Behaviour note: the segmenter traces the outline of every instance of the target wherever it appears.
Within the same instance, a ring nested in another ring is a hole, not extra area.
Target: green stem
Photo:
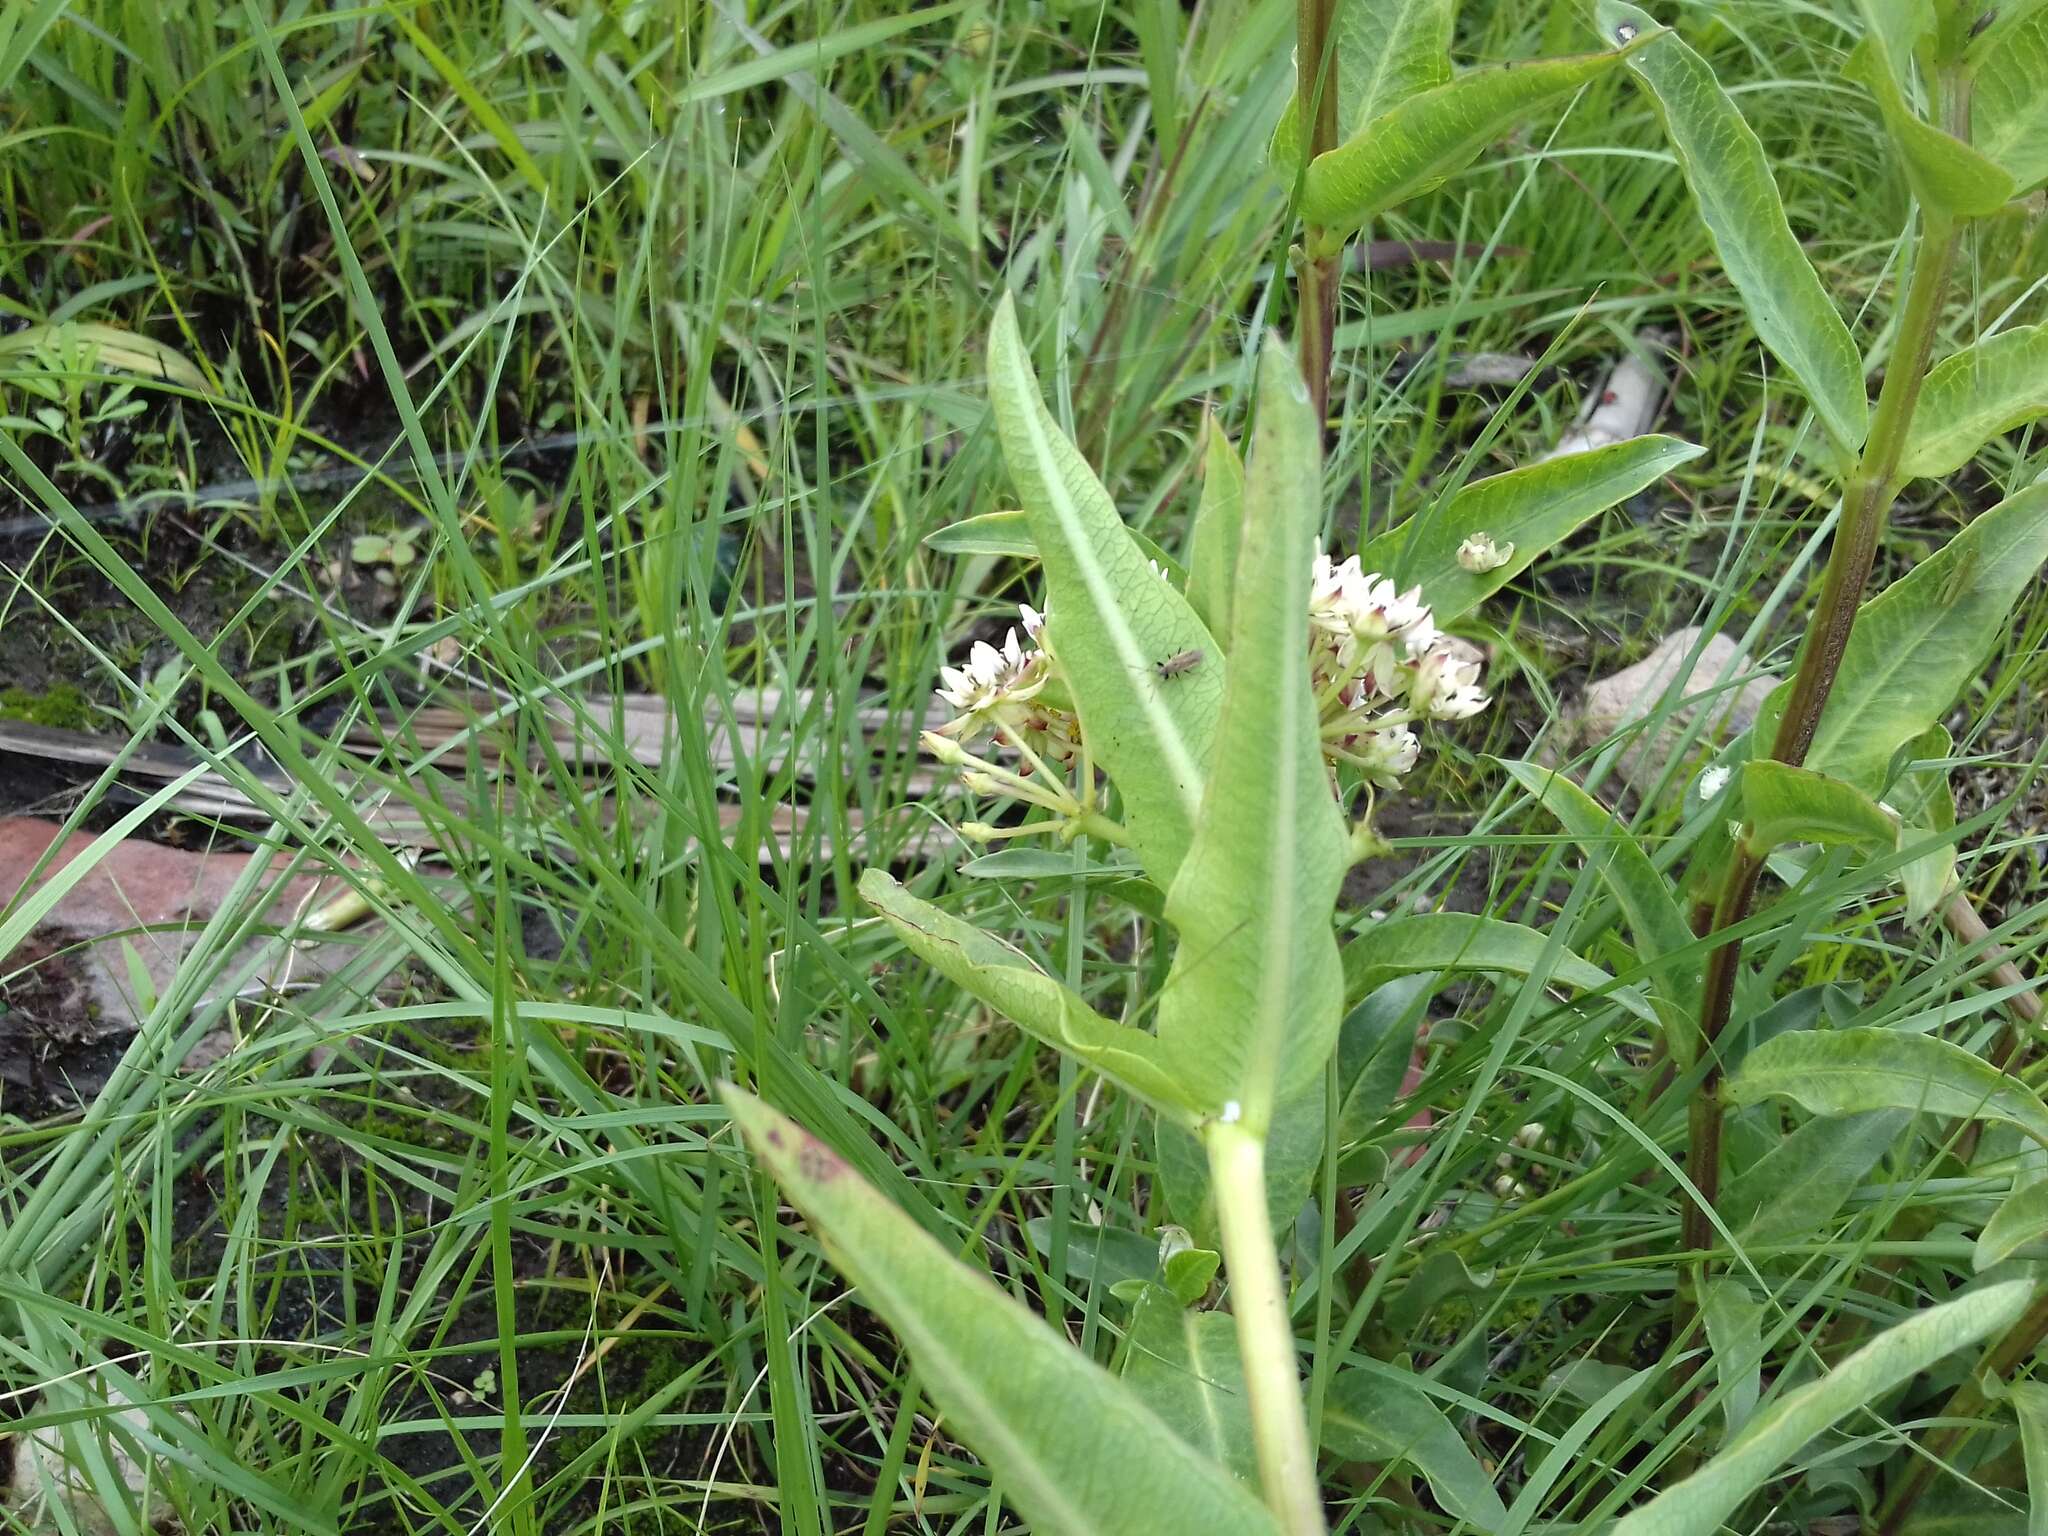
[[[1232,1308],[1236,1321],[1258,1463],[1267,1504],[1288,1536],[1322,1536],[1326,1528],[1304,1410],[1298,1352],[1266,1202],[1263,1135],[1239,1122],[1211,1122],[1205,1134]]]
[[[1944,297],[1959,242],[1954,220],[1934,210],[1923,208],[1906,305],[1860,461],[1848,483],[1815,615],[1770,752],[1775,759],[1798,766],[1809,750],[1842,659],[1897,488],[1897,471],[1936,337]],[[1687,1172],[1702,1198],[1685,1213],[1683,1242],[1693,1252],[1710,1246],[1713,1208],[1719,1193],[1722,1109],[1717,1044],[1731,1012],[1741,952],[1741,939],[1731,937],[1710,951],[1703,984],[1700,1044],[1708,1065],[1690,1114]],[[1721,934],[1748,917],[1763,862],[1739,842],[1722,882],[1711,931]]]

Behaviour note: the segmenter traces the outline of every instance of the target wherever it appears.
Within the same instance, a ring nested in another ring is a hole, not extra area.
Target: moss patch
[[[15,720],[58,729],[80,730],[88,728],[94,721],[96,713],[83,691],[70,684],[59,684],[40,694],[17,686],[0,690],[0,720]]]

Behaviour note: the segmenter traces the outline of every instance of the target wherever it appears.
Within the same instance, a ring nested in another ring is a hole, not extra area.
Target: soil
[[[84,939],[63,929],[46,927],[33,934],[7,960],[4,974],[0,974],[0,1107],[27,1120],[72,1110],[98,1093],[117,1064],[128,1036],[107,1036],[95,1027],[89,988],[76,971],[76,958]]]

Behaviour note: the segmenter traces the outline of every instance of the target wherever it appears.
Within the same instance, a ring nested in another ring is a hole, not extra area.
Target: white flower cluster
[[[1311,676],[1321,713],[1325,752],[1333,761],[1348,763],[1374,784],[1389,789],[1419,761],[1420,743],[1412,727],[1414,721],[1463,719],[1478,713],[1489,701],[1479,687],[1480,663],[1459,643],[1438,630],[1418,586],[1402,593],[1390,579],[1363,570],[1356,555],[1336,564],[1321,553],[1315,557],[1310,607]]]
[[[1040,697],[1054,673],[1052,653],[1043,640],[1047,616],[1027,604],[1019,606],[1024,637],[1012,626],[1000,647],[985,641],[975,641],[963,666],[941,666],[937,697],[957,714],[938,734],[962,743],[971,743],[989,732],[1019,734],[1035,748],[1065,762],[1078,742],[1078,722],[1070,712]]]
[[[1469,646],[1439,632],[1418,587],[1403,593],[1382,576],[1363,571],[1356,556],[1337,563],[1318,553],[1313,566],[1308,639],[1312,683],[1320,714],[1324,754],[1333,766],[1348,765],[1376,787],[1391,788],[1420,761],[1421,746],[1413,724],[1467,718],[1486,708],[1478,659]],[[1078,757],[1082,780],[1093,780],[1081,733],[1045,634],[1046,616],[1027,605],[1021,607],[1022,633],[1010,628],[1000,646],[976,640],[962,665],[941,667],[938,697],[956,715],[924,741],[943,762],[959,768],[970,788],[1026,801],[1068,817],[1095,804],[1093,785],[1067,782]],[[1024,762],[1021,772],[967,753],[966,748],[991,733]],[[1009,835],[977,824],[977,836]],[[1161,657],[1160,676],[1166,678],[1169,660]]]

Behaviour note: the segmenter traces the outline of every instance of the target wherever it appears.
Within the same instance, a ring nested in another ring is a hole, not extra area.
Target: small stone
[[[1700,714],[1706,717],[1691,742],[1690,753],[1701,756],[1750,726],[1776,681],[1759,673],[1751,659],[1729,638],[1719,633],[1701,641],[1701,630],[1689,626],[1667,635],[1643,661],[1586,686],[1573,716],[1571,750],[1591,749],[1620,734],[1629,738],[1616,764],[1621,784],[1639,794],[1649,792]],[[1638,724],[1654,715],[1675,686],[1681,701],[1655,733]]]
[[[85,1536],[112,1536],[135,1528],[133,1518],[124,1514],[119,1520],[105,1508],[88,1477],[73,1465],[65,1446],[66,1434],[81,1438],[95,1434],[92,1424],[82,1421],[67,1426],[43,1428],[16,1440],[13,1477],[2,1502],[7,1518],[0,1523],[10,1530],[24,1529],[32,1536],[54,1536],[69,1530]],[[114,1415],[119,1428],[108,1435],[109,1462],[137,1507],[146,1509],[150,1532],[173,1533],[183,1529],[165,1502],[160,1488],[152,1491],[148,1471],[128,1450],[147,1425],[140,1410],[128,1408]]]

